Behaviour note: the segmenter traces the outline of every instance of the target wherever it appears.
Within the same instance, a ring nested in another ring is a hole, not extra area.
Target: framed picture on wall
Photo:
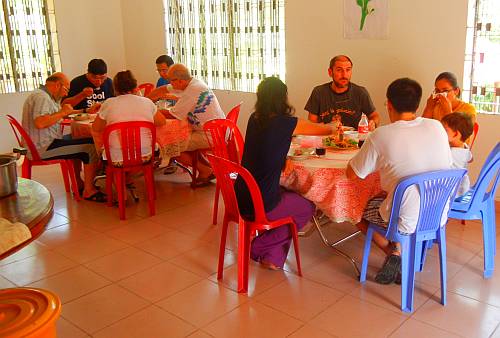
[[[344,0],[344,38],[349,39],[388,39],[388,0]]]

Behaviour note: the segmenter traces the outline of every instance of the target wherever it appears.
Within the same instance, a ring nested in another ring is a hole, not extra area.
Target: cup
[[[326,153],[326,149],[322,147],[317,147],[319,148],[315,148],[315,151],[316,155],[320,156],[324,156]]]

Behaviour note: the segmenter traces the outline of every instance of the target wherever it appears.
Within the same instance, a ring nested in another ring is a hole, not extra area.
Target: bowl
[[[301,135],[300,135],[296,137],[296,141],[301,147],[312,148],[322,147],[323,141],[322,142],[323,138],[322,136]]]
[[[358,141],[358,132],[356,131],[352,131],[346,130],[348,131],[344,131],[344,138],[353,140]]]

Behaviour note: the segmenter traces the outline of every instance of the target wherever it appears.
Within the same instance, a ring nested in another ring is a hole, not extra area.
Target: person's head
[[[341,89],[347,88],[351,79],[352,73],[352,67],[353,65],[351,60],[348,56],[342,55],[338,55],[333,58],[330,61],[328,72],[329,76],[331,77],[336,88]]]
[[[392,82],[387,89],[386,95],[387,101],[387,106],[391,121],[397,120],[397,114],[408,113],[416,113],[422,96],[422,89],[420,85],[417,81],[407,78],[401,78]]]
[[[458,85],[458,81],[456,76],[450,72],[443,72],[437,76],[435,82],[435,86],[434,93],[446,93],[447,98],[451,101],[457,99],[460,95],[460,89]]]
[[[257,100],[255,106],[255,116],[261,125],[265,125],[269,119],[275,116],[284,115],[291,116],[294,110],[288,101],[288,96],[287,87],[278,77],[267,77],[259,83],[257,90]]]
[[[156,59],[155,64],[156,62],[156,68],[159,74],[162,78],[167,79],[167,75],[169,67],[173,65],[174,63],[173,59],[170,56],[166,55],[161,55]]]
[[[472,118],[469,114],[460,112],[455,112],[444,116],[441,121],[447,133],[450,145],[461,145],[472,135],[474,126]]]
[[[87,74],[86,75],[88,80],[96,87],[100,87],[104,82],[107,78],[107,66],[104,60],[100,59],[92,59],[88,64]]]
[[[189,70],[185,65],[181,64],[174,64],[169,67],[167,74],[167,78],[174,89],[179,90],[184,90],[189,84],[192,79],[191,74]]]
[[[133,93],[137,86],[137,81],[130,70],[124,70],[126,71],[121,71],[117,73],[113,79],[113,84],[116,94],[119,95]]]
[[[56,72],[51,75],[46,79],[45,86],[48,92],[57,100],[67,96],[69,90],[70,84],[69,80],[66,75],[60,72]]]

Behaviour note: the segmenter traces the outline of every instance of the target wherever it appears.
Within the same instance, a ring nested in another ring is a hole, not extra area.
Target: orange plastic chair
[[[155,88],[154,84],[150,83],[142,83],[144,84],[140,84],[137,88],[137,91],[140,91],[142,94],[142,96],[146,96]]]
[[[27,147],[32,158],[30,159],[26,156],[22,165],[22,177],[24,178],[31,179],[32,171],[32,166],[41,166],[57,164],[61,166],[61,170],[63,177],[66,192],[70,192],[72,191],[77,201],[81,200],[79,192],[73,165],[73,160],[69,159],[51,159],[49,160],[41,159],[40,155],[30,136],[18,121],[12,115],[6,115],[7,118],[17,140],[20,147]],[[70,185],[70,179],[71,181],[71,188]]]
[[[472,137],[471,140],[470,146],[470,150],[472,150],[472,148],[477,137],[479,129],[479,125],[476,121],[474,124]]]
[[[107,160],[106,173],[106,190],[108,198],[107,200],[108,206],[113,206],[112,195],[112,186],[114,182],[117,191],[120,219],[125,220],[125,173],[143,171],[146,184],[150,215],[155,215],[155,201],[156,197],[153,174],[154,170],[154,151],[156,136],[156,128],[152,122],[138,121],[131,121],[112,124],[106,127],[103,134],[103,142]],[[117,133],[120,141],[123,160],[118,164],[111,161],[109,138],[112,133]],[[141,150],[141,128],[147,129],[151,134],[151,156],[145,159]]]
[[[238,223],[238,286],[237,288],[239,293],[246,293],[248,289],[249,264],[250,252],[250,238],[258,231],[270,230],[282,226],[288,225],[291,230],[296,258],[298,275],[302,276],[298,243],[298,234],[296,225],[291,217],[287,217],[273,221],[268,220],[265,213],[261,192],[255,180],[248,170],[236,163],[220,157],[209,154],[207,156],[213,168],[221,189],[225,205],[225,209],[223,225],[220,246],[217,278],[222,280],[223,274],[225,247],[229,221]],[[234,188],[234,181],[240,176],[247,186],[250,193],[254,208],[254,220],[246,219],[240,214]]]
[[[208,138],[213,154],[239,164],[241,163],[244,146],[244,139],[235,123],[229,119],[217,119],[206,122],[204,126],[205,133],[209,132],[212,138]],[[217,225],[218,211],[218,203],[220,191],[220,187],[219,182],[217,182],[214,200],[213,213],[213,225]]]
[[[56,338],[56,322],[60,315],[61,311],[61,302],[55,294],[46,290],[31,288],[9,288],[0,290],[0,336],[6,338],[28,337],[35,338]]]

